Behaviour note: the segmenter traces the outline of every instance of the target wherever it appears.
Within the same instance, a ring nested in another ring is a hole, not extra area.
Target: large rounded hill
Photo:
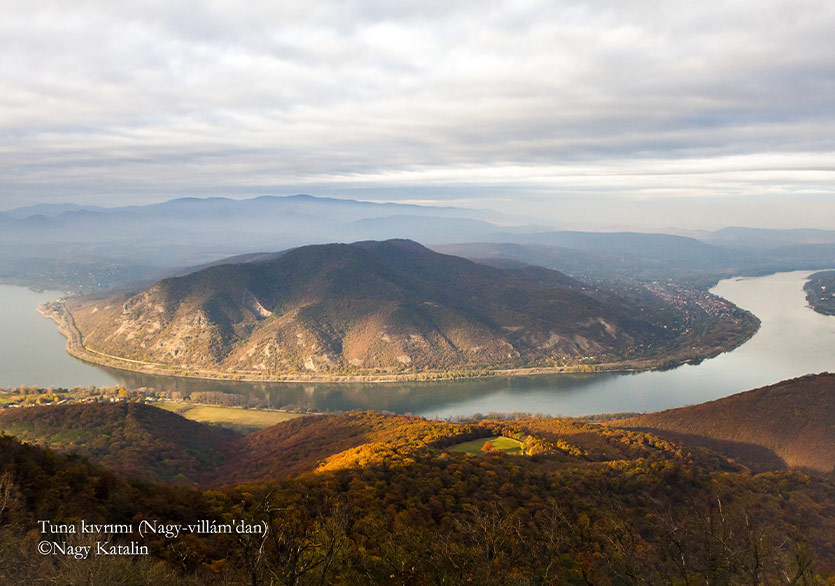
[[[270,374],[305,372],[341,374],[379,371],[398,372],[544,364],[575,364],[584,361],[620,360],[638,356],[673,339],[675,335],[629,300],[583,284],[559,272],[528,266],[505,270],[438,253],[408,240],[306,246],[255,262],[217,265],[180,277],[166,279],[138,293],[102,299],[79,298],[67,303],[86,349],[101,355],[180,368]]]

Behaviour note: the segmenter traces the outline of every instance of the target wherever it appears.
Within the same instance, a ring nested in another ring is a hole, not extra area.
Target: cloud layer
[[[99,203],[165,199],[180,194],[323,190],[327,194],[372,192],[385,199],[411,198],[430,189],[435,199],[471,200],[500,207],[512,192],[523,209],[554,208],[561,199],[612,198],[622,202],[655,198],[827,198],[835,191],[835,4],[821,1],[635,2],[360,2],[113,2],[80,0],[76,2],[14,2],[4,8],[0,36],[0,208],[59,199]]]

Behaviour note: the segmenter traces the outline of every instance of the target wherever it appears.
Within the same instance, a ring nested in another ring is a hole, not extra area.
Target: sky
[[[3,3],[0,37],[0,210],[39,203],[72,202],[108,206],[157,202],[180,196],[314,195],[476,207],[523,215],[554,225],[669,226],[710,229],[730,225],[835,228],[835,3],[827,0],[625,1],[329,1],[310,2],[11,0]]]

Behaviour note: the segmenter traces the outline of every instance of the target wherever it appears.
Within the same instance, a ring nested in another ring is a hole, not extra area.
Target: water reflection
[[[248,383],[199,380],[140,374],[84,364],[64,353],[64,342],[54,325],[31,310],[38,303],[58,295],[38,294],[21,288],[0,286],[0,317],[6,346],[0,346],[0,386],[30,384],[67,386],[121,384],[129,388],[152,387],[188,395],[197,391],[217,391],[244,394],[262,399],[268,406],[330,411],[365,409],[441,417],[503,411],[572,415],[607,412],[650,411],[706,401],[804,374],[835,369],[835,318],[814,313],[806,304],[802,287],[811,271],[799,271],[746,279],[728,279],[720,282],[713,291],[756,314],[763,321],[760,331],[742,347],[696,365],[686,365],[670,370],[632,374],[560,375],[482,379],[446,382],[354,384],[298,383]],[[16,339],[26,343],[9,343]]]
[[[337,411],[357,409],[419,414],[442,413],[453,415],[449,408],[456,404],[473,404],[485,402],[485,413],[491,411],[489,398],[510,395],[523,402],[525,407],[508,409],[506,404],[501,410],[521,410],[536,412],[524,398],[539,390],[546,390],[551,394],[570,394],[581,393],[608,380],[616,380],[624,376],[613,374],[490,378],[460,381],[381,383],[250,383],[185,379],[123,372],[113,369],[102,369],[119,378],[128,388],[151,387],[163,390],[180,392],[185,396],[197,391],[215,391],[243,394],[261,399],[271,408],[297,408],[321,411]]]

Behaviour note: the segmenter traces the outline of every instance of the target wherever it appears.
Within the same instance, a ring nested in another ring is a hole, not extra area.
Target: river
[[[723,280],[711,291],[758,315],[763,324],[753,338],[733,351],[695,365],[685,365],[671,370],[626,374],[557,375],[499,378],[444,382],[354,384],[290,383],[230,383],[138,374],[89,365],[69,356],[64,349],[65,342],[53,322],[38,315],[37,304],[60,296],[60,292],[36,292],[20,287],[0,285],[0,387],[27,385],[72,387],[122,384],[132,389],[142,386],[188,393],[201,390],[214,390],[254,395],[265,399],[270,406],[305,408],[321,411],[367,409],[443,417],[502,411],[515,411],[569,416],[630,411],[652,411],[703,402],[801,375],[835,370],[835,317],[819,315],[808,307],[802,287],[811,271],[795,271],[754,278],[735,278]]]

